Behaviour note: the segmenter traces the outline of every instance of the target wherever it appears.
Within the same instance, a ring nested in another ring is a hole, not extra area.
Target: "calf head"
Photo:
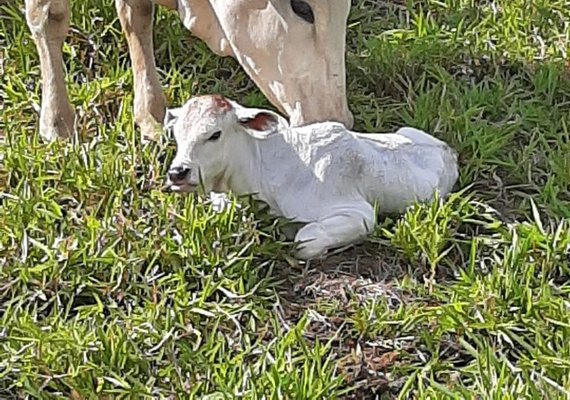
[[[239,172],[240,166],[248,165],[253,161],[251,152],[247,152],[252,139],[262,140],[286,127],[288,123],[280,116],[270,111],[243,107],[237,103],[219,95],[193,97],[181,108],[167,110],[164,123],[165,127],[173,133],[177,146],[177,152],[168,172],[167,184],[172,191],[186,192],[195,191],[202,185],[205,191],[223,192],[229,190],[228,183],[235,171]]]
[[[208,5],[202,0],[178,0],[178,9],[185,24],[198,36],[205,40],[217,54],[233,55],[267,98],[284,114],[289,115],[292,127],[328,120],[344,123],[350,129],[353,124],[353,118],[348,108],[346,96],[345,53],[346,24],[351,0],[210,0]]]

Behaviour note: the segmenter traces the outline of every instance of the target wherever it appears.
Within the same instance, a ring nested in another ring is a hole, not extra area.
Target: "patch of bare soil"
[[[281,304],[276,305],[276,312],[284,328],[288,330],[305,316],[308,322],[304,335],[309,342],[331,343],[331,349],[334,361],[348,388],[352,389],[346,399],[396,398],[409,376],[402,373],[401,366],[426,364],[433,355],[425,347],[419,334],[376,334],[359,325],[359,319],[371,318],[365,314],[372,304],[381,304],[393,312],[410,304],[432,304],[434,300],[417,296],[402,289],[399,283],[406,276],[421,279],[421,269],[413,268],[392,251],[384,248],[368,249],[363,245],[316,262],[305,265],[283,265],[282,278],[287,282],[281,295]],[[458,365],[465,363],[465,355],[461,350],[456,336],[442,337],[443,346],[438,356]]]
[[[361,304],[381,298],[391,308],[396,309],[409,300],[408,295],[400,290],[393,282],[406,274],[407,266],[388,264],[380,254],[369,254],[362,248],[357,248],[327,258],[321,261],[310,263],[300,270],[295,266],[284,266],[284,278],[289,282],[282,294],[282,303],[276,307],[276,311],[284,327],[288,329],[306,315],[308,319],[308,325],[305,331],[305,337],[310,342],[317,340],[321,343],[331,343],[334,360],[347,385],[353,388],[348,398],[361,399],[375,398],[381,394],[396,394],[405,382],[404,378],[393,378],[390,373],[391,368],[398,363],[401,352],[414,345],[414,338],[395,338],[388,340],[369,341],[356,331],[347,321],[356,315]],[[322,310],[328,307],[324,304],[334,304],[334,308],[328,312]]]

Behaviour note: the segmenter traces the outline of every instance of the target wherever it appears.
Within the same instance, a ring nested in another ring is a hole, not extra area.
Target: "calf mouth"
[[[187,193],[194,192],[198,190],[199,186],[198,184],[193,184],[189,182],[177,182],[167,181],[166,185],[166,189],[169,191],[180,193]]]

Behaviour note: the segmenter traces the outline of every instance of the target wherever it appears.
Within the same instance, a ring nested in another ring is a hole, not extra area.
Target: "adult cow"
[[[159,81],[153,51],[152,21],[155,3],[177,11],[184,25],[196,36],[205,41],[211,50],[218,55],[235,57],[247,73],[273,105],[289,117],[292,125],[297,126],[321,120],[335,120],[352,127],[352,116],[347,106],[345,83],[345,48],[346,22],[350,6],[349,0],[115,0],[120,22],[127,39],[134,77],[134,118],[144,137],[152,139],[157,125],[162,125],[166,103]],[[62,45],[68,32],[70,13],[69,0],[26,0],[26,19],[39,53],[43,85],[40,121],[40,135],[48,140],[70,136],[74,130],[74,112],[69,102],[64,80]]]

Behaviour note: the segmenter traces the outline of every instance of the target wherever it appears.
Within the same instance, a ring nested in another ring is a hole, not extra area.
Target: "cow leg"
[[[315,222],[308,224],[298,231],[295,241],[299,243],[296,253],[297,258],[308,260],[324,256],[329,250],[357,242],[362,239],[373,230],[375,223],[374,209],[371,205],[363,201],[335,207],[324,217]]]
[[[153,49],[153,15],[154,7],[151,0],[114,0],[122,28],[127,40],[134,78],[134,121],[139,126],[143,139],[155,140],[157,136],[157,132],[161,126],[164,118],[166,103],[157,72]]]
[[[49,141],[59,138],[66,138],[72,136],[74,129],[74,112],[69,101],[64,76],[62,46],[68,32],[70,15],[69,0],[25,0],[26,20],[36,46],[40,60],[42,84],[42,92],[39,131],[41,136]]]

